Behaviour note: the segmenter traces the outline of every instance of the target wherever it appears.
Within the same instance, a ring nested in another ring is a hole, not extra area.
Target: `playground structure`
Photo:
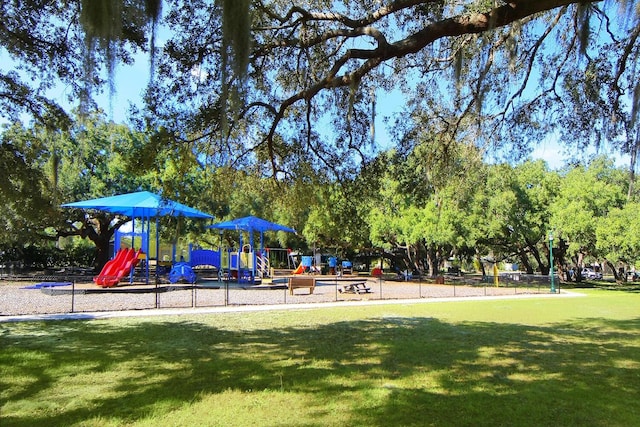
[[[61,207],[96,210],[131,217],[132,221],[131,233],[131,246],[126,249],[120,240],[121,234],[116,233],[116,240],[114,244],[114,258],[107,263],[99,275],[94,278],[94,282],[100,286],[114,286],[129,273],[130,283],[133,282],[134,269],[142,258],[147,284],[150,276],[149,268],[151,259],[155,259],[155,273],[157,278],[160,267],[170,267],[169,278],[172,282],[185,280],[194,283],[197,279],[193,268],[207,265],[217,269],[220,277],[253,283],[273,275],[268,250],[264,248],[263,235],[264,231],[280,231],[296,233],[294,229],[253,216],[249,216],[215,224],[206,228],[219,229],[221,240],[224,230],[239,232],[239,248],[236,253],[229,249],[223,251],[221,247],[217,251],[195,252],[189,246],[188,261],[180,254],[180,261],[176,262],[176,245],[172,246],[171,256],[163,256],[161,261],[158,217],[162,216],[185,217],[206,219],[214,216],[147,191],[130,193],[64,204]],[[313,257],[304,257],[293,274],[311,273],[316,274],[322,272],[322,263],[318,259],[314,264]],[[340,274],[351,274],[352,270],[350,261],[343,261]],[[155,245],[153,253],[150,243],[152,220],[155,217]],[[337,260],[333,256],[329,261],[330,274],[337,274]],[[260,233],[260,251],[254,251],[254,233]],[[249,244],[243,244],[243,231],[249,234]],[[136,232],[136,218],[140,218],[141,232]],[[291,268],[291,255],[289,250],[287,260]],[[141,245],[136,245],[139,236]],[[136,246],[141,249],[134,250]]]
[[[197,276],[189,264],[184,262],[181,262],[174,264],[169,274],[169,280],[171,283],[175,283],[183,281],[193,284],[197,282]]]
[[[353,266],[352,262],[348,260],[344,260],[339,263],[337,257],[332,255],[325,255],[317,254],[313,256],[301,256],[299,266],[291,273],[295,275],[312,274],[345,275],[353,275]]]
[[[184,282],[195,284],[198,278],[198,273],[211,269],[215,270],[218,280],[252,284],[270,282],[277,274],[271,264],[272,252],[286,251],[288,268],[280,270],[293,277],[301,277],[322,273],[322,267],[313,259],[321,256],[301,256],[297,267],[291,268],[297,264],[294,256],[289,249],[265,248],[257,251],[248,243],[236,250],[231,248],[203,249],[188,245],[184,250],[174,245],[165,245],[163,250],[160,243],[155,247],[148,245],[148,234],[131,231],[116,231],[114,243],[117,250],[113,258],[104,267],[100,274],[92,280],[100,287],[113,287],[128,277],[131,284],[133,283],[135,267],[142,261],[148,266],[149,259],[156,259],[155,276],[165,276],[172,283]],[[328,273],[332,275],[352,275],[351,261],[343,261],[339,264],[336,257],[331,256],[327,259]],[[141,250],[134,250],[136,246],[149,248],[151,253],[146,254]],[[164,252],[163,261],[156,261]],[[175,259],[179,253],[179,261]]]
[[[117,231],[114,236],[114,247],[118,250],[124,248],[147,247],[149,252],[144,260],[155,260],[155,275],[165,277],[172,283],[182,282],[195,283],[200,275],[209,269],[213,269],[219,280],[253,284],[268,282],[278,276],[288,275],[299,276],[313,274],[321,274],[326,266],[326,273],[333,275],[352,275],[352,263],[348,261],[340,261],[334,256],[317,254],[313,256],[302,255],[283,248],[262,248],[257,250],[248,242],[237,249],[221,247],[209,249],[202,248],[180,241],[170,243],[157,241],[155,245],[150,244],[149,239],[152,233],[126,228]],[[273,261],[280,268],[273,267]]]
[[[208,269],[214,269],[218,276],[218,280],[255,284],[268,282],[277,275],[289,275],[318,274],[322,273],[321,255],[303,256],[293,253],[290,249],[274,248],[264,248],[262,232],[267,231],[295,231],[286,227],[253,217],[247,217],[208,226],[221,230],[234,230],[239,232],[239,245],[237,249],[219,247],[215,249],[194,248],[192,244],[187,244],[179,239],[173,243],[161,242],[157,237],[157,230],[153,230],[153,224],[138,223],[138,228],[134,228],[136,224],[132,221],[132,226],[117,230],[114,236],[114,251],[117,255],[123,248],[146,248],[143,266],[148,272],[150,262],[155,268],[154,275],[165,277],[172,283],[182,282],[196,283],[199,274],[203,274]],[[338,268],[337,257],[330,256],[326,259],[330,274],[349,274],[351,263],[347,261],[342,263],[342,269]],[[253,232],[260,232],[260,249],[254,249]],[[286,265],[286,269],[278,270],[272,267],[271,257],[275,258],[277,267]],[[243,244],[243,232],[249,234],[248,243]],[[156,234],[155,244],[151,244],[151,235]],[[296,256],[300,256],[300,263],[296,262]],[[133,281],[133,273],[129,275]]]
[[[226,271],[228,276],[222,278],[232,279],[254,283],[272,275],[268,251],[264,248],[264,231],[282,231],[291,233],[295,233],[294,229],[253,216],[248,216],[211,225],[210,228],[219,230],[222,241],[222,234],[225,230],[238,232],[238,240],[239,244],[237,253],[228,250],[226,262],[223,262],[221,252],[219,263],[219,271]],[[259,233],[260,241],[260,249],[255,252],[254,239],[254,233]],[[243,234],[245,231],[249,237],[249,244],[243,243]]]
[[[159,226],[158,217],[163,216],[198,218],[206,219],[214,216],[148,191],[141,191],[131,193],[76,202],[63,204],[62,207],[71,208],[96,210],[129,217],[132,219],[132,229],[135,233],[135,219],[140,218],[142,225],[142,233],[147,235],[146,244],[141,245],[146,255],[145,270],[146,281],[149,282],[149,239],[151,224],[151,218],[155,218],[156,242],[156,261],[159,244]],[[137,263],[142,250],[139,249],[135,258],[127,260],[128,264],[121,264],[124,255],[118,257],[116,253],[108,270],[102,269],[106,273],[97,276],[96,283],[107,283],[113,286],[125,275],[121,270],[126,266],[130,272],[130,281],[133,281],[133,268]],[[119,250],[120,246],[114,246],[114,250]],[[112,272],[117,264],[120,268]],[[111,284],[116,279],[115,283]]]
[[[219,279],[250,283],[258,282],[273,276],[270,262],[268,249],[257,252],[249,245],[245,245],[237,251],[228,248],[215,250],[201,249],[193,250],[190,246],[189,257],[189,264],[191,268],[206,267],[214,267],[218,272]]]
[[[253,284],[269,282],[276,276],[289,275],[321,274],[327,266],[327,273],[331,275],[353,274],[351,261],[342,261],[340,264],[335,256],[326,254],[322,255],[318,253],[312,256],[306,256],[293,252],[289,249],[263,247],[263,231],[278,231],[295,232],[287,227],[254,217],[246,217],[211,225],[206,228],[219,229],[221,236],[224,231],[238,231],[238,249],[227,248],[207,249],[197,248],[178,241],[171,244],[157,240],[155,246],[149,244],[151,233],[148,227],[139,231],[130,230],[124,231],[118,230],[115,235],[114,248],[131,247],[148,247],[148,258],[156,261],[156,276],[163,276],[168,272],[168,280],[172,283],[182,282],[195,283],[197,279],[197,274],[209,268],[215,270],[219,280]],[[254,248],[254,233],[260,233],[260,249]],[[276,265],[284,268],[278,269],[272,267],[271,257],[276,258]],[[248,243],[243,244],[243,233],[248,235]]]
[[[314,256],[302,256],[298,267],[291,273],[295,275],[308,274],[320,274],[322,271],[321,266],[314,262]]]
[[[168,280],[172,283],[183,282],[196,283],[198,270],[209,268],[215,269],[220,279],[249,283],[259,282],[273,276],[270,257],[275,253],[282,251],[291,252],[287,249],[273,248],[267,248],[257,251],[249,244],[245,244],[237,250],[226,248],[209,249],[197,248],[190,244],[170,243],[159,242],[155,245],[150,245],[148,233],[126,229],[125,231],[117,230],[114,236],[114,258],[109,263],[113,262],[123,250],[138,247],[148,247],[148,260],[155,260],[155,274],[161,276],[168,274]],[[287,259],[288,265],[292,265],[293,259]]]

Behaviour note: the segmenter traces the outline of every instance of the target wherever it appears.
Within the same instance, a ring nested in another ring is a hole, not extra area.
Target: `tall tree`
[[[536,271],[548,272],[549,266],[548,248],[545,243],[547,232],[550,228],[550,205],[555,198],[557,182],[553,173],[548,171],[543,161],[528,161],[516,166],[505,164],[490,166],[486,187],[481,198],[486,198],[486,202],[481,205],[486,209],[485,224],[480,228],[486,230],[486,237],[480,240],[492,250],[499,260],[517,260],[523,270],[530,274]]]
[[[616,207],[612,209],[605,218],[596,225],[596,248],[606,261],[618,280],[625,280],[626,276],[619,274],[620,270],[624,273],[631,269],[636,270],[636,265],[640,252],[640,230],[638,229],[640,222],[640,205],[636,202],[630,202],[621,207]]]
[[[51,192],[50,171],[56,167],[54,159],[49,155],[45,143],[18,124],[5,128],[0,135],[0,167],[3,172],[0,176],[0,197],[3,202],[0,206],[0,215],[3,219],[4,226],[0,230],[0,243],[4,245],[11,244],[22,246],[39,239],[45,226],[55,218],[56,206],[50,198]]]
[[[568,168],[559,184],[558,196],[551,206],[551,217],[550,222],[557,237],[565,242],[567,246],[567,255],[576,267],[583,267],[586,258],[590,257],[593,261],[604,261],[602,253],[598,251],[597,238],[597,232],[600,222],[606,218],[610,211],[624,207],[625,195],[624,177],[619,169],[614,168],[611,160],[602,157],[594,159],[589,165],[578,165]]]

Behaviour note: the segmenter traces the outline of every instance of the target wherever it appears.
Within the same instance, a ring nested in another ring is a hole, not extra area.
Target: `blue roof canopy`
[[[136,218],[148,218],[160,216],[181,216],[195,218],[213,218],[213,216],[206,213],[172,200],[166,199],[156,194],[146,191],[137,192],[64,204],[61,207],[85,209],[93,209]]]

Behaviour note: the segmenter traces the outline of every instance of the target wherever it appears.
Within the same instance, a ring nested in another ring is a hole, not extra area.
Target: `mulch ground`
[[[295,304],[367,300],[497,296],[525,294],[548,293],[549,289],[544,284],[506,283],[496,286],[491,283],[465,283],[458,280],[445,280],[445,284],[436,284],[425,281],[398,281],[364,277],[355,277],[318,276],[313,295],[305,288],[295,289],[293,295],[283,285],[265,286],[221,282],[209,280],[199,281],[194,285],[181,283],[171,284],[122,283],[112,288],[100,288],[89,280],[67,281],[54,278],[47,280],[22,280],[18,281],[0,278],[0,316],[51,314],[168,308],[209,307],[236,305]],[[364,282],[370,292],[364,293],[353,293],[345,292],[354,280]]]

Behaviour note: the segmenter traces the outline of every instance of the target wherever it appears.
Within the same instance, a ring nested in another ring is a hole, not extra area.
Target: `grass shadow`
[[[428,317],[390,317],[366,320],[342,321],[321,325],[236,329],[195,321],[149,321],[118,324],[107,322],[58,322],[0,325],[0,363],[18,383],[2,379],[2,408],[10,402],[36,402],[44,396],[62,401],[53,410],[34,411],[20,416],[6,415],[2,418],[2,426],[71,425],[90,419],[108,420],[116,425],[136,423],[159,411],[168,413],[209,396],[218,396],[232,389],[244,393],[285,392],[304,399],[318,422],[292,418],[289,425],[326,425],[326,405],[337,405],[351,425],[614,425],[640,414],[637,392],[640,387],[640,364],[638,346],[640,319],[616,320],[593,318],[543,327],[489,322],[452,323]]]

